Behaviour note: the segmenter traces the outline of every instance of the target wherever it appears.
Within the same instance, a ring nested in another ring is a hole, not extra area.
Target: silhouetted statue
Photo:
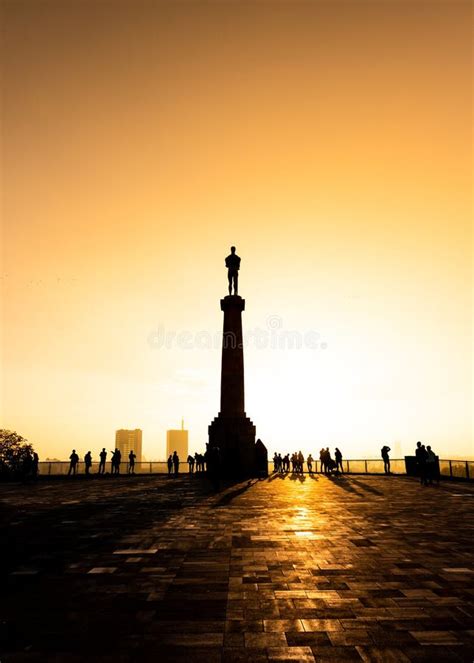
[[[389,455],[390,449],[388,446],[384,445],[381,450],[381,455],[384,462],[384,471],[386,475],[390,474],[390,462]]]
[[[128,457],[129,461],[128,472],[128,474],[134,474],[135,462],[136,455],[133,450],[131,450]]]
[[[98,473],[101,474],[105,474],[105,467],[107,455],[105,448],[103,448],[99,455],[100,462],[99,463],[99,468]]]
[[[232,285],[236,296],[238,293],[238,274],[240,267],[241,258],[235,254],[236,248],[237,247],[233,246],[231,248],[231,254],[227,256],[225,260],[225,264],[228,269],[229,295],[232,295]]]
[[[84,457],[85,469],[85,474],[88,475],[92,464],[92,458],[91,451],[88,451]]]
[[[70,456],[70,464],[69,468],[68,475],[72,474],[76,474],[76,471],[77,465],[79,461],[79,457],[74,448]]]

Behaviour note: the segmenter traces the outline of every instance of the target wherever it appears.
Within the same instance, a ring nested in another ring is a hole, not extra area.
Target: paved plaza
[[[423,487],[407,477],[355,476],[340,479],[305,475],[304,479],[289,475],[227,486],[216,494],[204,478],[150,477],[40,480],[36,485],[0,485],[2,566],[0,614],[1,662],[121,661],[334,661],[470,661],[474,658],[474,485],[444,482],[438,487]]]

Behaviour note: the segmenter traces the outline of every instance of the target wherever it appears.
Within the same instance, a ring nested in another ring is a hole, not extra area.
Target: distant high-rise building
[[[116,448],[120,450],[122,457],[122,462],[127,462],[130,451],[133,450],[136,455],[136,462],[142,462],[142,430],[140,429],[129,430],[125,429],[116,430],[115,442]]]
[[[181,461],[185,462],[188,456],[188,431],[184,429],[184,421],[182,421],[181,429],[169,430],[167,432],[166,448],[167,450],[167,457],[176,451]]]

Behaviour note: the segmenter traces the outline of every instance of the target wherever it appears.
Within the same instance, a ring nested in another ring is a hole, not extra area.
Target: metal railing
[[[474,480],[474,461],[439,459],[440,476],[446,478],[456,478]],[[382,459],[344,459],[342,462],[344,474],[384,474],[384,463]],[[70,466],[69,461],[41,461],[39,465],[39,475],[44,476],[55,476],[68,475]],[[166,461],[135,462],[134,473],[139,475],[162,474],[168,474],[168,469]],[[391,474],[406,475],[405,459],[390,459]],[[85,464],[81,460],[76,467],[76,474],[85,475]],[[90,475],[98,475],[99,462],[93,462],[90,471]],[[313,472],[321,474],[321,464],[319,460],[313,462]],[[128,474],[128,463],[122,462],[120,468],[120,475]],[[180,466],[180,473],[188,473],[188,464],[181,461]],[[104,472],[108,475],[112,474],[111,465],[108,461]],[[268,461],[269,473],[273,473],[273,461]],[[306,461],[304,467],[304,472],[308,473]]]

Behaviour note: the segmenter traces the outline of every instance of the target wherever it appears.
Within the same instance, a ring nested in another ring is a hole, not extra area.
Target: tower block
[[[243,340],[241,315],[245,308],[245,300],[236,294],[227,296],[219,302],[224,315],[222,349],[221,384],[220,411],[218,415],[209,426],[209,448],[219,447],[221,472],[223,476],[238,478],[261,476],[267,476],[267,450],[260,441],[255,441],[256,431],[255,426],[245,413]]]

